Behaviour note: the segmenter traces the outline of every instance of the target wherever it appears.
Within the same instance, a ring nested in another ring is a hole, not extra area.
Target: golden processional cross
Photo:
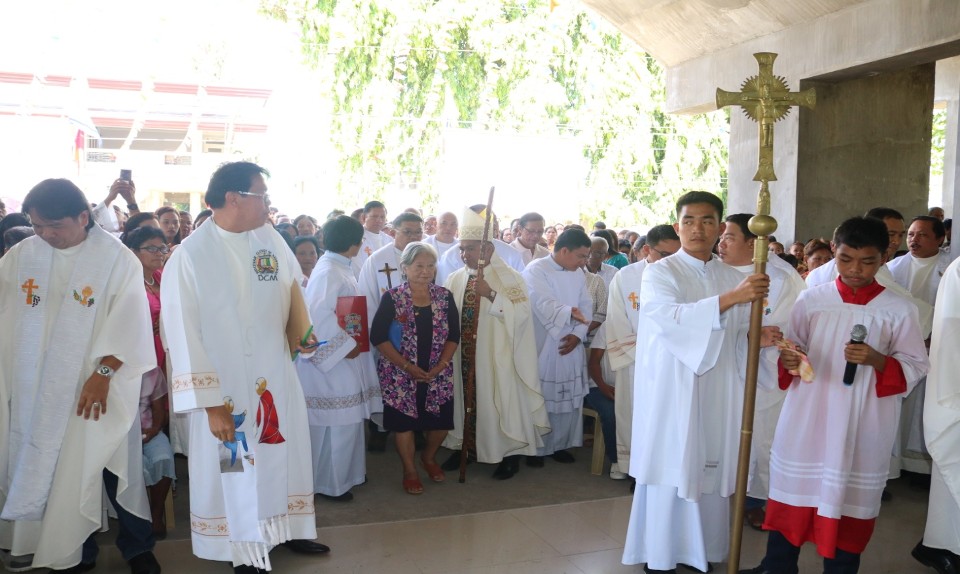
[[[748,223],[749,230],[756,235],[754,255],[755,273],[765,274],[768,257],[768,236],[776,230],[777,222],[770,214],[770,196],[768,182],[777,180],[773,165],[774,124],[788,114],[792,106],[815,107],[815,90],[811,89],[791,93],[784,78],[773,74],[773,65],[777,53],[755,53],[759,67],[759,74],[744,81],[740,92],[728,92],[717,88],[716,101],[718,108],[733,105],[741,106],[745,115],[759,124],[759,150],[758,169],[753,179],[760,182],[756,214]],[[750,321],[748,357],[744,395],[734,507],[727,574],[738,574],[753,427],[763,310],[762,298],[752,302]]]

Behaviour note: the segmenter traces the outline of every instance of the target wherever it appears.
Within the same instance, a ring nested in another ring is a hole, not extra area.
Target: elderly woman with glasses
[[[157,365],[142,377],[140,400],[140,415],[143,450],[143,471],[150,505],[153,533],[158,538],[164,538],[166,534],[164,503],[175,475],[173,452],[169,439],[162,430],[167,420],[167,385],[165,373],[166,356],[160,337],[159,319],[160,315],[160,284],[162,268],[170,249],[166,243],[167,238],[164,232],[154,226],[144,226],[132,230],[124,236],[124,244],[133,251],[142,264],[144,286],[146,291],[152,321]]]
[[[405,246],[398,264],[406,280],[400,285],[385,292],[373,320],[370,338],[380,353],[377,367],[383,398],[383,427],[396,432],[396,444],[403,467],[403,489],[409,494],[421,494],[423,489],[414,461],[415,449],[413,431],[424,431],[427,443],[421,454],[421,462],[431,480],[441,483],[446,477],[436,461],[437,450],[453,425],[453,373],[451,361],[460,340],[459,312],[451,292],[433,283],[436,274],[437,254],[433,247],[423,242],[412,242]]]

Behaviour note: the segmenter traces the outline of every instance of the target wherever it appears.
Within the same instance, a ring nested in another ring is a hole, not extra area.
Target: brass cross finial
[[[816,102],[815,90],[811,88],[800,92],[790,92],[784,77],[773,75],[773,64],[778,54],[761,52],[754,54],[759,66],[759,74],[746,79],[743,83],[740,92],[728,92],[718,88],[716,94],[717,107],[739,105],[748,117],[759,124],[759,165],[753,180],[764,182],[777,180],[774,170],[773,163],[774,123],[787,115],[792,106],[814,107]]]

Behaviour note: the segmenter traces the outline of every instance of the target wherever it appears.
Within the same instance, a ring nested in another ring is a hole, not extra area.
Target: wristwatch
[[[130,210],[135,210],[139,211],[139,209],[138,204],[134,202],[135,203],[129,203],[127,204],[127,208]]]
[[[97,368],[95,372],[98,374],[110,379],[114,376],[116,370],[104,364],[100,364]]]

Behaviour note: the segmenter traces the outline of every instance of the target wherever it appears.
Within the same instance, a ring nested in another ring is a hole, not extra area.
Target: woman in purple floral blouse
[[[421,494],[423,489],[414,461],[414,430],[424,431],[427,443],[421,454],[421,463],[433,482],[442,482],[446,477],[434,458],[448,431],[453,428],[453,373],[451,360],[460,341],[460,318],[452,292],[433,283],[436,273],[437,254],[432,246],[421,242],[412,242],[405,247],[398,264],[407,281],[384,293],[373,320],[370,337],[380,354],[377,367],[384,403],[383,428],[396,432],[396,444],[403,466],[403,489],[410,494]]]

